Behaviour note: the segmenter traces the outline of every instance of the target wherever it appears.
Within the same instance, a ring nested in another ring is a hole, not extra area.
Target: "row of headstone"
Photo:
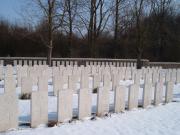
[[[101,66],[99,65],[111,66],[115,66],[120,67],[118,66],[124,67],[122,66],[127,67],[136,67],[137,64],[134,62],[111,62],[95,61],[86,61],[85,64],[87,66],[99,66],[97,65]],[[37,65],[46,65],[47,63],[47,61],[45,60],[13,60],[13,64],[14,66],[21,65],[26,65],[30,66]],[[66,65],[66,66],[69,65],[73,66],[74,65],[78,65],[78,61],[59,61],[53,60],[52,63],[53,66]],[[4,65],[4,61],[2,60],[0,60],[0,65]]]
[[[46,60],[14,60],[13,63],[14,66],[21,65],[21,66],[26,65],[30,66],[37,65],[47,65],[47,64]]]
[[[132,62],[108,62],[94,61],[86,61],[86,66],[90,66],[88,65],[93,66],[99,66],[97,65],[102,66],[110,66],[121,67],[119,66],[124,67],[136,67],[136,63]]]
[[[71,66],[65,67],[61,65],[60,68],[65,68],[62,70],[69,70],[69,69],[73,71],[71,72],[75,72],[74,70],[80,69],[81,70],[87,70],[92,74],[97,74],[95,73],[102,74],[106,72],[110,72],[108,73],[113,74],[114,72],[118,73],[122,73],[121,74],[124,80],[132,79],[133,72],[137,70],[133,67],[117,67],[101,66],[89,66],[85,67],[83,66],[79,67],[75,66],[73,67]],[[158,69],[153,70],[155,69],[153,69],[143,68],[141,72],[142,76],[143,79],[143,74],[147,73],[148,72],[152,72],[160,70]],[[173,72],[174,73],[176,74],[176,72],[174,69]],[[54,68],[58,68],[59,71],[59,67],[52,67]],[[37,67],[42,67],[40,66],[34,65]],[[24,67],[27,65],[23,66]],[[18,70],[18,67],[17,68]]]
[[[124,78],[131,79],[135,81],[133,82],[139,84],[141,79],[144,79],[145,81],[152,82],[154,86],[156,84],[155,83],[159,81],[159,79],[163,79],[163,75],[159,70],[151,71],[149,70],[151,69],[145,70],[146,69],[139,70],[127,68],[119,68],[119,70],[115,70],[117,69],[112,67],[112,71],[108,71],[110,70],[108,67],[103,69],[99,69],[93,68],[93,70],[90,68],[86,68],[82,67],[80,71],[77,67],[75,68],[70,67],[66,69],[65,67],[61,67],[60,69],[58,68],[53,68],[53,79],[54,91],[57,91],[57,89],[61,89],[63,87],[64,83],[68,83],[68,87],[75,89],[76,89],[76,84],[80,79],[81,83],[81,87],[79,88],[89,88],[89,77],[92,77],[91,74],[91,70],[94,72],[93,75],[93,88],[97,88],[100,84],[102,82],[103,82],[103,86],[107,86],[111,85],[110,82],[112,82],[112,89],[114,89],[118,85],[120,80],[124,80]],[[47,76],[48,81],[50,79],[52,75],[50,69],[51,68],[37,66],[31,67],[26,66],[20,67],[22,66],[17,66],[17,84],[20,88],[21,86],[22,78],[25,77],[32,79],[32,81],[33,85],[37,85],[38,81],[38,77],[45,76],[43,75]],[[165,82],[172,81],[175,83],[179,83],[180,79],[179,79],[180,74],[179,70],[175,71],[175,69],[172,73],[172,71],[167,71],[165,75]],[[7,66],[6,69],[5,77],[12,77],[13,79],[13,70],[12,66]],[[2,80],[3,78],[3,70],[4,69],[0,68],[0,76]],[[56,84],[62,86],[56,89]],[[99,70],[99,72],[95,71]],[[55,79],[55,78],[59,78],[59,79]],[[55,81],[58,80],[60,81]]]
[[[102,81],[104,87],[107,86],[111,86],[111,81],[112,83],[112,89],[114,89],[118,85],[120,80],[123,80],[122,76],[123,76],[122,72],[129,75],[134,82],[134,83],[139,84],[140,84],[140,80],[144,78],[145,81],[153,83],[153,85],[161,79],[163,79],[163,77],[162,73],[157,70],[152,71],[151,72],[149,68],[146,72],[145,69],[141,70],[138,70],[134,69],[134,71],[128,70],[130,71],[126,71],[129,68],[119,68],[123,70],[121,71],[120,69],[120,72],[116,70],[117,69],[112,67],[111,71],[112,73],[109,72],[110,69],[106,68],[98,73],[94,71],[93,80],[93,89],[99,87]],[[91,69],[89,68],[84,68],[83,66],[82,70],[78,70],[77,66],[76,68],[68,67],[68,70],[64,67],[59,68],[53,68],[53,83],[55,96],[56,94],[59,89],[63,89],[64,84],[68,84],[67,88],[71,88],[76,91],[76,83],[80,81],[80,88],[89,88],[89,78],[91,75]],[[45,75],[48,81],[51,77],[51,71],[46,67],[38,66],[30,67],[26,66],[20,67],[22,66],[17,66],[17,84],[20,88],[22,86],[21,83],[23,81],[22,78],[29,78],[30,83],[32,79],[32,85],[37,85],[38,83],[38,78]],[[174,74],[170,75],[171,72],[167,71],[166,73],[165,80],[166,82],[171,81],[178,83],[179,81],[179,75],[180,73],[178,69],[177,72],[174,69]],[[7,66],[6,68],[6,72],[5,76],[7,76],[7,78],[13,78],[13,70],[12,66]],[[131,74],[127,72],[131,71],[132,73]],[[3,74],[2,71],[1,69],[1,74]]]
[[[113,91],[118,84],[119,84],[120,80],[124,80],[124,78],[130,79],[134,80],[134,83],[139,84],[142,78],[146,81],[153,83],[154,86],[159,80],[164,78],[162,73],[158,70],[146,69],[138,70],[130,68],[119,68],[111,67],[112,68],[107,67],[103,69],[99,68],[99,69],[87,67],[80,67],[83,69],[78,69],[78,67],[70,67],[66,68],[62,66],[62,67],[58,68],[56,67],[52,69],[54,74],[52,75],[49,67],[41,66],[27,67],[29,66],[17,66],[17,86],[22,87],[21,82],[24,82],[23,78],[29,78],[31,84],[31,79],[32,81],[32,85],[37,85],[38,83],[38,79],[42,76],[46,76],[47,80],[48,80],[53,76],[54,95],[58,96],[57,95],[57,91],[64,88],[64,84],[68,84],[68,88],[72,88],[75,92],[77,88],[75,84],[79,82],[80,79],[80,88],[89,88],[89,76],[90,78],[93,70],[93,89],[99,87],[102,81],[104,87],[109,86],[107,87],[112,86],[112,87]],[[179,70],[171,70],[173,71],[167,70],[165,76],[165,82],[172,81],[175,83],[179,83],[180,79],[179,79],[180,74]],[[13,78],[14,71],[12,66],[7,66],[6,69],[5,73],[6,71],[5,77],[9,78]],[[1,78],[3,78],[3,71],[1,67],[0,70]],[[112,81],[112,85],[111,84]]]

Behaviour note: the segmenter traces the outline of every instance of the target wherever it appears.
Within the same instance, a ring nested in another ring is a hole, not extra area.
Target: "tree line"
[[[105,58],[137,58],[138,68],[141,68],[141,59],[146,58],[152,61],[180,61],[180,16],[178,7],[178,3],[174,0],[88,0],[29,0],[27,6],[28,6],[27,10],[22,12],[24,16],[25,25],[12,24],[5,20],[1,19],[0,24],[0,56],[38,56],[47,57],[49,65],[51,62],[51,57],[82,57]],[[35,18],[36,24],[32,23]]]

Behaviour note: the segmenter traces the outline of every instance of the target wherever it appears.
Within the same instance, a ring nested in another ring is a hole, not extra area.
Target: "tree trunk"
[[[115,26],[114,39],[116,43],[117,40],[119,29],[118,30],[119,24],[119,2],[120,4],[119,0],[116,0],[115,11]]]
[[[139,52],[137,58],[137,69],[141,69],[142,68],[142,64],[141,57],[142,59],[142,54],[143,53]]]
[[[70,50],[69,54],[70,52],[70,57],[72,57],[72,33],[71,29],[69,35],[68,40],[68,44],[70,49],[69,52]]]
[[[52,61],[51,63],[52,56],[53,42],[53,11],[55,0],[51,2],[50,0],[48,2],[49,6],[48,13],[48,42],[49,40],[48,49],[48,59],[47,57],[48,61],[48,65],[51,66],[52,66]]]
[[[52,59],[52,47],[48,47],[48,51],[47,64],[50,66],[52,66],[52,61],[51,63]],[[50,43],[52,46],[52,41]]]
[[[94,42],[93,44],[94,29],[94,15],[95,11],[94,12],[95,8],[94,2],[95,4],[96,2],[96,0],[91,0],[90,16],[90,20],[88,34],[88,42],[90,50],[91,57],[93,57],[94,49],[94,44],[93,46]]]
[[[71,0],[66,1],[68,2],[68,9],[69,23],[69,32],[68,39],[68,43],[70,50],[70,56],[72,56],[72,38],[73,32],[73,28],[72,24],[73,26],[72,13],[71,4]]]

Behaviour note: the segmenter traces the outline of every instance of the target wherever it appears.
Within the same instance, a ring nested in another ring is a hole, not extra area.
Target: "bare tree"
[[[134,0],[133,5],[133,12],[135,25],[136,33],[136,41],[137,57],[137,69],[140,69],[142,67],[142,63],[141,61],[144,47],[143,38],[142,22],[144,13],[144,8],[145,0]]]
[[[73,27],[75,20],[76,14],[77,16],[78,1],[79,0],[65,0],[65,6],[67,14],[66,20],[65,22],[68,29],[68,42],[69,48],[72,48],[72,44],[73,44],[72,40],[73,32]],[[70,50],[70,55],[72,54],[72,50]]]
[[[91,0],[90,7],[90,14],[88,30],[88,42],[91,47],[91,56],[94,57],[96,56],[96,48],[95,44],[97,39],[104,30],[106,26],[108,21],[111,14],[110,13],[111,10],[110,7],[105,7],[108,5],[105,5],[105,0]]]
[[[48,27],[48,43],[46,45],[48,49],[48,53],[47,57],[48,65],[51,66],[52,51],[53,49],[53,33],[54,29],[53,22],[53,18],[55,15],[55,4],[56,0],[48,0],[46,4],[46,2],[43,2],[43,0],[37,0],[37,3],[41,9],[42,9],[44,14],[46,18],[45,20],[48,22],[46,22]]]
[[[61,1],[57,0],[35,0],[33,1],[36,7],[38,7],[38,10],[42,12],[42,18],[44,22],[47,27],[47,37],[40,36],[43,42],[47,48],[47,61],[49,66],[51,66],[52,62],[51,62],[54,44],[53,46],[53,36],[55,31],[59,29],[59,28],[63,26],[65,13],[64,5],[62,5]]]
[[[114,28],[114,40],[117,41],[119,36],[127,30],[132,23],[132,18],[133,18],[132,16],[134,15],[130,14],[132,9],[131,10],[131,5],[130,1],[126,0],[115,0],[113,8],[113,12],[114,16],[111,17],[113,17],[112,19],[114,23],[113,26],[114,26],[113,30]]]

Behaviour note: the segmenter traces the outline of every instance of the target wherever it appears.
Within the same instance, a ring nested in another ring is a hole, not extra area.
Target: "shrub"
[[[93,91],[93,93],[97,93],[98,88],[94,88]]]
[[[31,99],[31,93],[22,93],[19,97],[20,99],[25,100]]]
[[[47,126],[50,127],[52,127],[57,126],[58,122],[56,121],[49,121]]]

